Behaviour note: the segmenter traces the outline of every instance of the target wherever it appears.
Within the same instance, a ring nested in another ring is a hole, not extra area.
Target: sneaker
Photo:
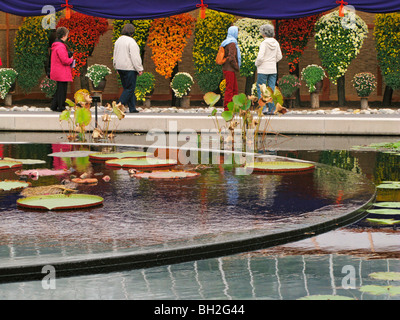
[[[139,113],[139,111],[137,110],[132,110],[134,111],[129,111],[129,113]]]

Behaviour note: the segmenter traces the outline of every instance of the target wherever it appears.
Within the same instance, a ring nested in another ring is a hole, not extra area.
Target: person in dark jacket
[[[61,112],[65,110],[65,103],[67,94],[68,82],[73,82],[72,72],[72,68],[75,62],[72,56],[72,52],[69,52],[66,44],[65,43],[68,37],[69,32],[67,28],[63,27],[59,27],[56,31],[56,39],[53,43],[51,47],[50,79],[51,79],[57,82],[57,88],[51,104],[51,110]]]
[[[240,67],[241,63],[241,53],[237,42],[239,29],[235,26],[228,27],[227,38],[220,44],[225,50],[225,56],[226,60],[222,67],[223,72],[226,83],[226,86],[224,98],[224,109],[227,110],[228,103],[232,101],[233,96],[238,94],[238,86],[237,81],[236,72],[239,72]]]

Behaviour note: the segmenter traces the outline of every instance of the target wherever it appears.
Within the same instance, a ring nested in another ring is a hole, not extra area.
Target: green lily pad
[[[0,170],[9,169],[19,168],[22,167],[23,163],[19,161],[1,160],[0,161]]]
[[[48,156],[64,158],[77,158],[86,157],[90,155],[93,151],[87,151],[89,150],[81,151],[77,150],[79,151],[75,151],[57,152],[49,154],[48,155]]]
[[[389,208],[399,208],[400,210],[400,202],[376,202],[378,203],[374,203],[375,208],[376,207]]]
[[[123,168],[133,168],[142,169],[160,167],[168,167],[176,165],[178,161],[171,159],[148,158],[126,158],[122,159],[115,159],[106,161],[106,166],[116,167]]]
[[[60,194],[54,194],[52,195],[45,195],[35,196],[19,199],[17,200],[17,204],[21,207],[32,209],[45,210],[66,210],[86,208],[91,207],[98,206],[102,204],[104,199],[101,197],[93,195],[79,194],[72,194],[68,195]]]
[[[38,159],[17,159],[4,157],[3,160],[17,162],[22,162],[20,163],[28,165],[37,164],[42,164],[46,163],[46,161]]]
[[[396,281],[400,281],[400,272],[377,272],[369,274],[370,277],[377,280]]]
[[[256,162],[246,165],[246,168],[253,169],[254,171],[275,172],[290,172],[307,171],[312,170],[316,167],[313,164],[300,162],[282,161],[269,161],[265,162]]]
[[[93,160],[99,160],[103,161],[115,159],[132,158],[141,158],[150,157],[154,154],[150,153],[137,151],[126,151],[128,152],[108,153],[93,153],[89,154],[89,158]]]
[[[0,181],[0,190],[7,191],[14,190],[23,189],[30,186],[31,184],[28,182],[22,181],[7,180],[3,181]]]
[[[373,209],[367,210],[367,212],[372,214],[387,215],[400,215],[400,210],[396,209],[386,208],[382,209]]]
[[[384,181],[379,185],[376,187],[379,189],[400,189],[400,182],[398,181]]]
[[[387,294],[391,296],[398,295],[400,295],[400,286],[387,286],[369,285],[365,285],[367,286],[362,286],[360,289],[361,292],[364,292],[369,293],[375,295],[380,295]]]
[[[377,219],[367,218],[366,221],[367,221],[374,224],[385,225],[392,225],[400,223],[400,220],[388,219]]]
[[[137,178],[150,179],[158,179],[169,180],[186,179],[195,178],[201,175],[200,174],[200,173],[192,171],[176,170],[158,170],[160,171],[143,172],[139,172],[133,175]]]
[[[335,295],[309,295],[311,296],[307,296],[297,299],[300,300],[355,300],[354,298],[345,296]]]

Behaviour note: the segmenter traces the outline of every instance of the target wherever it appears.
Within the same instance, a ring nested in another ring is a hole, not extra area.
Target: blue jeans
[[[130,112],[136,111],[136,98],[135,93],[136,81],[138,73],[136,71],[126,70],[117,70],[120,76],[121,81],[123,89],[123,91],[118,101],[119,102],[123,104],[124,106],[128,106]]]
[[[273,90],[275,89],[276,82],[277,78],[277,74],[258,74],[257,77],[257,87],[258,99],[262,98],[261,97],[261,92],[259,86],[259,85],[266,84]],[[275,106],[273,102],[266,104],[263,109],[263,113],[267,112],[271,114],[276,111],[275,110]],[[267,104],[268,106],[268,112],[267,109]]]

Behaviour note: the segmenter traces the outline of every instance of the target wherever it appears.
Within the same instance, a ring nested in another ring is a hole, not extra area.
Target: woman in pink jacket
[[[68,37],[69,31],[66,27],[59,27],[56,31],[56,39],[52,45],[51,50],[50,78],[57,82],[57,88],[54,96],[52,101],[51,108],[53,111],[57,111],[62,112],[65,108],[65,104],[67,92],[68,82],[72,82],[72,67],[74,63],[74,59],[72,57],[72,52],[69,52],[66,44],[65,43]]]

